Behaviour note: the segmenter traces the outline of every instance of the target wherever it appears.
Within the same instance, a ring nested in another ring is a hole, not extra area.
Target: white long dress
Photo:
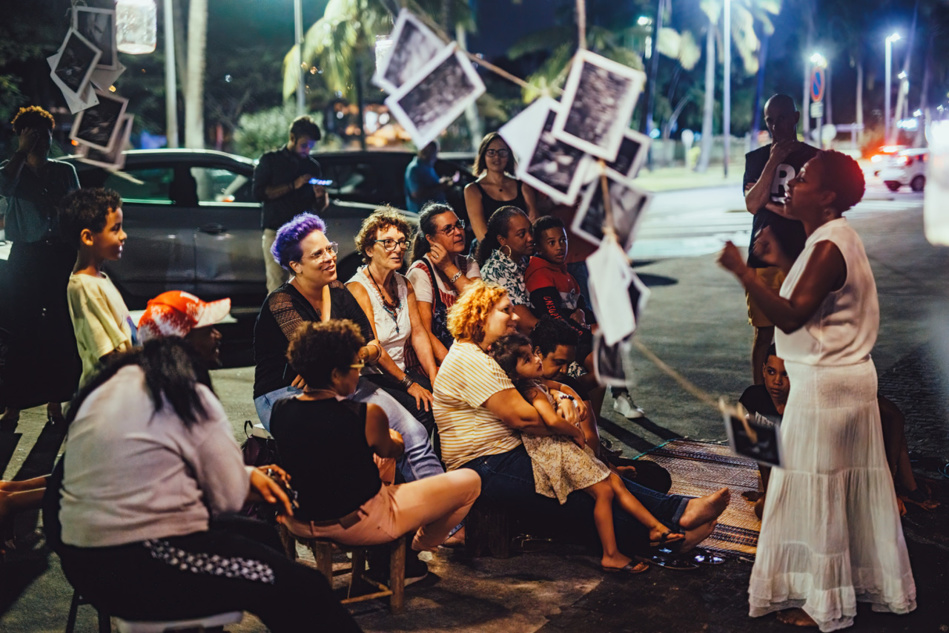
[[[897,507],[892,479],[885,457],[877,397],[877,373],[869,355],[877,336],[879,314],[876,287],[861,240],[843,217],[823,225],[810,236],[781,289],[781,297],[790,297],[817,243],[830,240],[838,247],[846,262],[846,280],[842,288],[829,294],[808,323],[790,335],[776,331],[777,354],[785,360],[791,388],[781,427],[785,467],[772,470],[755,561],[749,587],[750,616],[755,617],[798,606],[817,622],[821,631],[832,631],[853,625],[857,601],[871,602],[875,611],[906,613],[915,609],[916,592]]]

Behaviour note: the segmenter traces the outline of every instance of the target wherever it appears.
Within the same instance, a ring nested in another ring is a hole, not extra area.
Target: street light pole
[[[731,13],[731,0],[725,0],[724,5],[724,32],[723,37],[724,59],[724,108],[723,133],[724,137],[723,152],[724,152],[723,161],[724,177],[728,177],[730,145],[730,124],[731,106],[730,83],[731,61],[730,31]]]
[[[887,144],[892,143],[891,98],[891,73],[892,51],[892,43],[900,39],[900,33],[894,33],[886,38],[885,43],[885,106],[884,117],[885,133],[884,137]]]
[[[294,0],[294,14],[295,40],[299,54],[300,70],[299,68],[300,75],[297,87],[296,98],[297,96],[297,115],[302,116],[305,112],[305,105],[304,92],[306,75],[303,62],[303,31],[302,8],[302,0]]]
[[[172,0],[164,0],[163,10],[165,49],[165,86],[166,108],[166,129],[167,147],[176,149],[179,145],[179,139],[177,111],[177,90],[176,67],[173,21],[173,13]]]

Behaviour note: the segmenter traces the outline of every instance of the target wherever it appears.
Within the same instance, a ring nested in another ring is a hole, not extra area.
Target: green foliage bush
[[[286,144],[288,140],[289,127],[296,116],[296,107],[294,103],[288,102],[281,106],[243,115],[239,119],[238,127],[234,133],[235,150],[238,154],[256,159],[266,152]],[[324,129],[322,112],[310,114],[321,128]]]

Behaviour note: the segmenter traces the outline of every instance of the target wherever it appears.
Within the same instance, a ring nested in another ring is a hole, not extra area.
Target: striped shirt
[[[483,405],[493,395],[507,389],[514,389],[514,385],[498,364],[476,345],[469,342],[456,342],[450,349],[436,376],[433,392],[433,410],[441,441],[441,456],[448,470],[454,470],[479,457],[504,453],[521,446],[520,434],[506,425]]]

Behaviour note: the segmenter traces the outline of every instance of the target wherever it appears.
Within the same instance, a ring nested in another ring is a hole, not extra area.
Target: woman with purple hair
[[[269,294],[262,307],[256,323],[254,340],[255,360],[254,403],[261,422],[269,431],[271,410],[275,401],[304,393],[307,387],[304,382],[290,366],[286,355],[291,337],[302,323],[347,319],[356,323],[367,343],[359,352],[360,359],[369,364],[377,362],[381,354],[381,347],[364,312],[349,291],[337,281],[336,255],[339,247],[325,236],[325,222],[314,214],[302,213],[278,230],[271,252],[275,260],[292,274],[291,279]],[[383,408],[389,418],[390,426],[401,434],[405,443],[405,455],[400,463],[400,468],[407,482],[445,472],[433,450],[424,426],[392,397],[364,378],[360,378],[357,390],[350,398],[361,403],[374,403]]]

